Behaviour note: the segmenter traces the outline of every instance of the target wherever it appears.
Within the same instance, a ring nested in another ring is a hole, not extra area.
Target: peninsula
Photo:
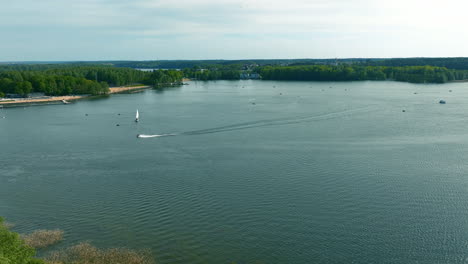
[[[29,103],[41,103],[61,101],[66,102],[79,99],[90,96],[103,95],[117,93],[121,92],[165,85],[170,85],[181,84],[182,80],[182,72],[175,70],[164,70],[144,71],[128,68],[121,68],[104,65],[92,65],[86,66],[73,64],[29,65],[12,65],[0,66],[0,104],[4,105]]]
[[[10,105],[27,104],[46,103],[61,102],[65,101],[67,102],[85,98],[86,98],[92,95],[68,95],[64,96],[42,96],[38,97],[16,98],[0,100],[0,105]],[[130,86],[110,87],[108,94],[112,94],[125,92],[135,90],[140,90],[144,89],[151,88],[151,86],[145,85],[139,85],[135,86]]]

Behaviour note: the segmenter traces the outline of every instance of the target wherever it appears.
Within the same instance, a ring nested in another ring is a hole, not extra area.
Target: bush
[[[0,216],[0,264],[44,264],[43,260],[34,259],[35,251],[34,249],[26,245],[23,240],[21,240],[18,234],[10,231],[5,225],[2,218]]]

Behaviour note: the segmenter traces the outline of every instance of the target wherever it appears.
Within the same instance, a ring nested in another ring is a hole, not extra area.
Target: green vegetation
[[[183,76],[198,80],[239,80],[242,73],[258,73],[266,80],[298,80],[321,81],[347,81],[370,80],[391,80],[415,83],[443,83],[451,81],[468,79],[468,64],[468,58],[420,58],[398,59],[361,59],[305,59],[283,60],[252,60],[230,61],[218,60],[196,61],[155,61],[133,62],[114,62],[115,66],[150,67],[176,67],[183,68]]]
[[[7,72],[3,73],[0,73],[0,92],[7,94],[17,94],[22,96],[26,96],[32,92],[41,92],[47,95],[58,95],[81,94],[90,94],[94,95],[107,93],[109,86],[106,82],[99,82],[93,81],[80,77],[49,75],[35,72]]]
[[[157,87],[176,84],[180,84],[183,77],[183,73],[181,71],[173,70],[155,70],[151,72],[147,72],[147,74],[145,77],[142,81],[144,84],[151,85]]]
[[[385,59],[369,60],[365,62],[366,65],[373,66],[386,66],[393,67],[412,66],[431,65],[429,66],[444,67],[450,69],[464,70],[468,70],[468,58],[458,57],[453,58],[401,58]]]
[[[44,261],[34,258],[35,254],[35,250],[31,247],[25,244],[25,242],[21,239],[17,233],[12,232],[4,225],[3,218],[0,218],[0,264],[43,264]]]
[[[239,80],[241,72],[242,65],[238,64],[233,64],[229,65],[207,65],[203,68],[197,66],[192,68],[184,69],[183,72],[184,76],[190,78],[200,80]]]
[[[443,83],[455,80],[463,80],[468,78],[468,71],[454,70],[450,70],[446,68],[429,66],[416,66],[394,67],[372,66],[346,65],[333,66],[325,65],[313,65],[309,66],[270,66],[262,67],[257,70],[264,80],[296,80],[319,81],[347,81],[370,80],[391,80],[415,83]]]
[[[359,58],[337,59],[333,58],[329,59],[263,59],[241,60],[171,60],[149,61],[110,61],[100,62],[101,64],[112,65],[119,67],[142,68],[175,69],[184,69],[198,67],[206,69],[214,65],[222,66],[237,65],[248,65],[255,64],[261,66],[293,66],[316,65],[353,65],[357,64],[363,66],[385,66],[392,67],[415,66],[429,66],[444,67],[449,69],[468,70],[468,58],[460,57],[454,57],[450,58],[395,58],[391,59],[383,58]],[[96,62],[90,62],[87,64],[96,64]],[[21,65],[16,65],[16,67],[21,67]],[[81,65],[86,63],[82,61]],[[48,67],[43,64],[42,67]]]
[[[155,264],[154,258],[149,250],[134,250],[123,248],[114,248],[103,250],[97,248],[87,243],[83,243],[61,250],[52,252],[42,259],[34,258],[36,253],[34,249],[41,249],[49,246],[61,240],[63,236],[63,231],[59,230],[39,230],[27,235],[21,237],[16,233],[9,230],[6,224],[0,216],[0,264],[113,264],[117,263],[134,264]]]
[[[185,69],[197,67],[205,69],[215,66],[216,67],[220,67],[236,65],[250,65],[254,64],[262,66],[271,65],[285,65],[300,64],[304,65],[319,64],[331,64],[335,62],[335,59],[250,59],[248,60],[170,60],[148,61],[104,61],[99,63],[121,67],[155,69]],[[363,63],[369,61],[369,59],[361,59],[340,59],[340,62],[345,63]]]
[[[149,72],[126,68],[121,68],[106,66],[73,66],[59,65],[54,68],[50,65],[38,65],[35,70],[11,70],[11,66],[6,66],[0,67],[0,96],[7,94],[17,94],[26,97],[29,93],[38,92],[50,95],[88,94],[93,95],[105,94],[109,92],[109,86],[119,86],[140,83],[155,85],[160,85],[180,82],[182,78],[182,72],[173,70],[160,70]],[[24,65],[25,69],[29,69],[28,65]]]
[[[39,92],[48,95],[56,95],[85,94],[94,95],[105,94],[109,92],[109,86],[119,86],[141,84],[151,85],[158,87],[180,84],[183,77],[199,80],[239,80],[242,74],[259,73],[264,80],[345,81],[370,80],[391,80],[415,83],[443,83],[451,81],[468,79],[468,58],[407,58],[385,59],[370,59],[356,58],[354,59],[302,59],[280,60],[218,60],[130,61],[75,62],[54,64],[46,63],[28,64],[22,63],[0,65],[0,97],[4,97],[8,94],[16,94],[24,97],[33,92]],[[148,71],[143,71],[132,68],[156,68],[160,70]]]

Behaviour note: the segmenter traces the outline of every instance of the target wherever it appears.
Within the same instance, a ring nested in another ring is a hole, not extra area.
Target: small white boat
[[[70,104],[70,102],[65,100],[64,98],[63,100],[61,100],[63,104]]]
[[[135,122],[139,122],[139,113],[138,108],[136,112],[136,117]]]
[[[160,137],[160,135],[151,135],[139,134],[138,133],[137,138],[149,138]]]

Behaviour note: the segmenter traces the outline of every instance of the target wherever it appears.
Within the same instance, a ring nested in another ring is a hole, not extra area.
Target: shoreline
[[[110,87],[109,89],[109,93],[107,94],[112,94],[119,93],[132,90],[147,89],[152,87],[148,85],[142,85],[140,86],[128,86]]]
[[[468,79],[463,79],[465,80],[455,80],[449,81],[446,83],[463,83],[468,82]]]
[[[68,95],[66,96],[48,96],[45,98],[22,98],[8,99],[4,101],[0,101],[0,105],[6,106],[9,105],[17,105],[30,104],[41,103],[60,102],[64,100],[68,102],[95,96],[102,96],[100,95]],[[145,86],[129,86],[109,87],[109,93],[103,95],[115,94],[133,90],[135,90],[151,88],[151,86],[143,85]]]

